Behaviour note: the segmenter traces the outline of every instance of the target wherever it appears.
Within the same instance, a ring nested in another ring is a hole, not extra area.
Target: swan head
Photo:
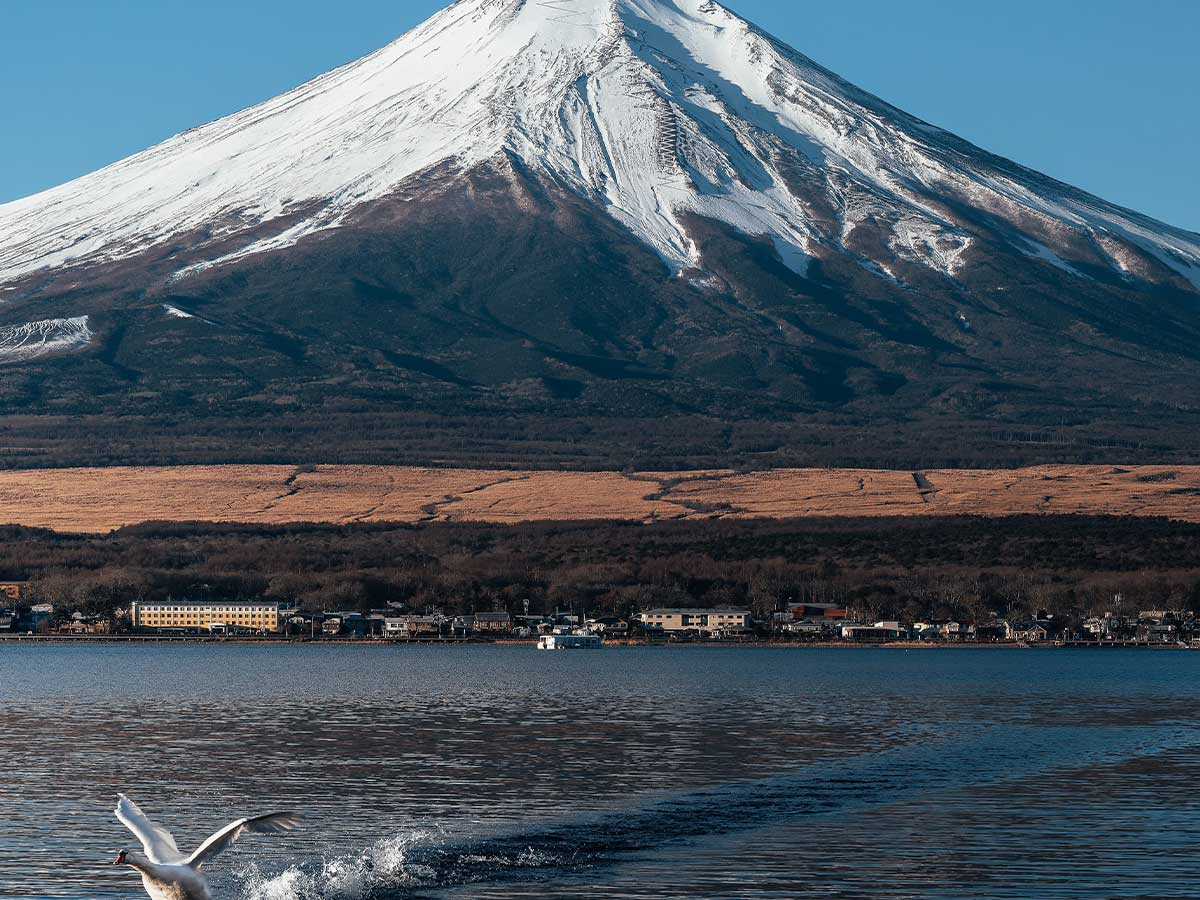
[[[139,869],[149,862],[146,856],[140,852],[126,849],[120,849],[112,865],[124,865]]]

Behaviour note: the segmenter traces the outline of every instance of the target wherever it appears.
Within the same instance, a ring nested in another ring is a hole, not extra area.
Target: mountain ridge
[[[1114,205],[992,154],[860,90],[711,0],[461,0],[385,47],[274,99],[200,127],[55,190],[0,207],[0,334],[14,336],[0,395],[0,419],[60,415],[170,424],[171,436],[139,434],[122,460],[180,459],[263,460],[281,433],[314,458],[372,462],[414,442],[395,413],[419,418],[441,435],[511,423],[489,446],[508,460],[601,459],[611,464],[804,464],[833,461],[918,463],[934,435],[943,460],[1090,461],[1097,446],[1133,447],[1148,460],[1191,458],[1200,360],[1200,237]],[[995,441],[995,434],[1063,435],[1054,450],[1030,439],[1023,458]],[[347,423],[332,443],[315,414]],[[244,443],[247,419],[263,425],[253,449]]]

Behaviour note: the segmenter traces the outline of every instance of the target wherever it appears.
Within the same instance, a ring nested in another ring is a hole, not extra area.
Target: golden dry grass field
[[[500,522],[614,519],[636,521],[705,517],[758,518],[877,516],[1072,514],[1159,516],[1200,523],[1200,467],[1043,466],[1018,470],[931,470],[920,472],[836,469],[804,469],[741,473],[726,471],[638,474],[444,469],[361,466],[321,466],[309,471],[286,466],[200,466],[186,467],[0,471],[0,522],[82,533],[100,533],[149,520],[260,523],[326,522],[331,523],[452,521]]]

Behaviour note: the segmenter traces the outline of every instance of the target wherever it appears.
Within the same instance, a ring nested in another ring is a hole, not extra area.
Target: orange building
[[[26,596],[27,582],[0,582],[0,596],[6,600],[13,603],[21,601]]]

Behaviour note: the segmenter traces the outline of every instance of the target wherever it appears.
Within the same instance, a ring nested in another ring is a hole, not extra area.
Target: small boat
[[[601,649],[604,645],[600,636],[585,632],[575,632],[563,629],[551,634],[540,636],[537,646],[537,650]]]

